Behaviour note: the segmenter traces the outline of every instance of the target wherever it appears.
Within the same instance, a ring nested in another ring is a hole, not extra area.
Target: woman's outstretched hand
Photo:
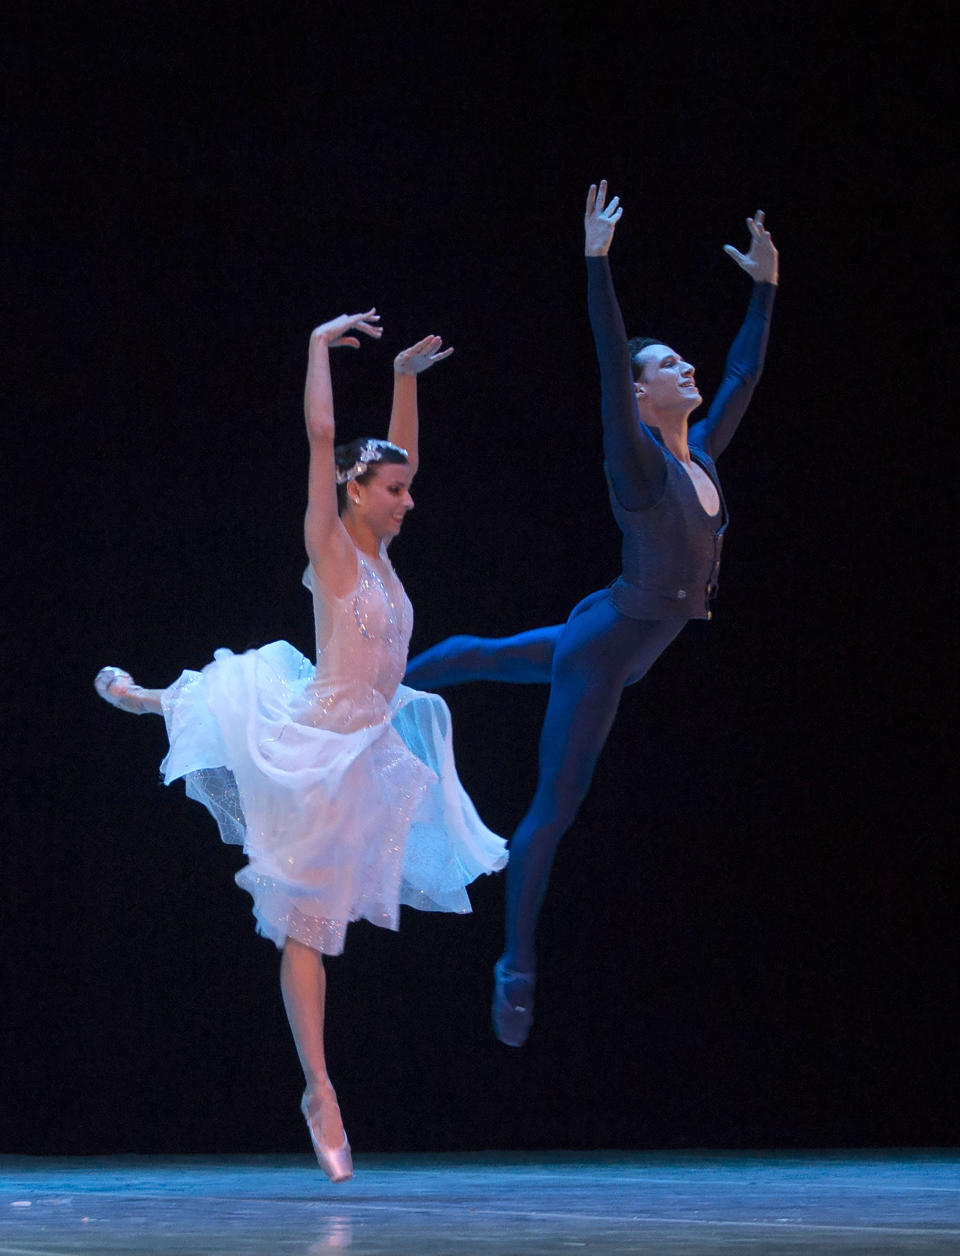
[[[608,252],[616,226],[623,212],[616,195],[606,207],[607,181],[603,179],[598,186],[591,184],[587,196],[584,222],[585,226],[585,256],[603,256]]]
[[[748,253],[745,255],[731,245],[724,245],[724,252],[729,256],[756,282],[778,283],[778,252],[764,223],[764,210],[758,210],[755,217],[745,219],[751,239]]]
[[[421,373],[453,353],[453,348],[442,349],[442,338],[431,334],[414,345],[400,352],[394,359],[394,369],[397,374],[413,375]]]
[[[374,307],[366,312],[352,315],[342,315],[315,328],[311,338],[323,339],[329,347],[347,347],[360,348],[360,342],[357,337],[345,334],[355,329],[377,340],[382,336],[382,328],[378,325],[380,318]]]

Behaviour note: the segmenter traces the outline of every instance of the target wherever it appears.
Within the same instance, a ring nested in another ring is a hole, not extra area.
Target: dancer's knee
[[[476,646],[480,638],[463,635],[448,638],[422,652],[408,662],[405,677],[406,684],[423,687],[440,686],[459,683],[472,678],[477,656]]]
[[[453,669],[466,679],[481,677],[487,669],[493,652],[493,639],[462,634],[448,638],[437,648],[437,655],[447,667]]]
[[[537,835],[537,841],[549,846],[555,846],[574,823],[589,787],[589,777],[585,780],[563,783],[562,787],[545,787],[539,790],[528,814],[531,828]]]
[[[526,632],[512,637],[484,637],[460,635],[449,638],[414,659],[407,670],[413,681],[427,680],[439,684],[453,684],[476,680],[522,683],[547,683],[550,678],[550,670],[557,627]]]

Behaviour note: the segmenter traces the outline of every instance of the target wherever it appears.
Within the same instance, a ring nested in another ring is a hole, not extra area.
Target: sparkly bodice
[[[311,712],[309,722],[344,731],[381,722],[406,669],[408,645],[413,625],[412,606],[383,549],[378,563],[357,550],[358,569],[356,586],[344,597],[333,597],[308,568],[303,581],[314,595],[317,661],[315,678],[309,689]]]

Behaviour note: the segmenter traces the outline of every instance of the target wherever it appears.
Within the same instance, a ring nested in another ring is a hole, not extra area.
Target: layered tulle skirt
[[[359,684],[335,689],[318,682],[313,664],[287,642],[281,641],[238,655],[222,649],[202,672],[186,671],[162,696],[170,749],[161,766],[166,783],[185,777],[187,793],[211,811],[224,841],[243,845],[248,861],[235,880],[252,895],[258,931],[279,945],[289,936],[329,955],[341,952],[348,922],[362,917],[395,930],[401,903],[427,910],[469,912],[466,886],[479,875],[503,868],[507,858],[504,841],[485,827],[456,775],[449,710],[440,697],[399,686],[389,704],[379,692]]]

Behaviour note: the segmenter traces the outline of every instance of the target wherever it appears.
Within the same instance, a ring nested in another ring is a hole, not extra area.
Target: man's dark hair
[[[638,360],[639,354],[650,345],[663,344],[662,340],[650,337],[637,337],[629,339],[628,344],[632,377],[635,382],[641,382],[643,377],[643,365]]]

